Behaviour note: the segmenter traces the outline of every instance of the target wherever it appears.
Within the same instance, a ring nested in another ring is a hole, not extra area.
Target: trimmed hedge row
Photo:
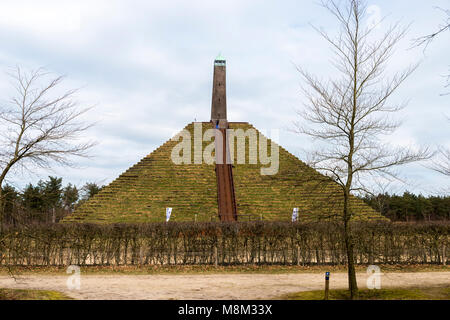
[[[28,226],[20,228],[10,227],[4,229],[0,236],[0,265],[43,265],[64,266],[72,264],[85,265],[138,265],[163,264],[346,264],[346,258],[341,224],[332,222],[297,223],[285,222],[259,222],[213,223],[167,223],[102,225],[96,224],[55,224]],[[381,221],[377,222],[353,222],[353,235],[355,242],[355,261],[360,264],[385,263],[401,264],[416,263],[447,263],[450,223],[446,222],[434,222],[418,224],[395,223]]]

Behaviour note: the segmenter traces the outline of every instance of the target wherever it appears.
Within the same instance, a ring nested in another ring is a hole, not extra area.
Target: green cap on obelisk
[[[225,122],[227,118],[226,99],[226,72],[225,59],[220,53],[214,61],[213,85],[213,89],[211,111],[211,120],[215,123],[216,121],[225,120]]]
[[[223,57],[221,53],[218,53],[220,54],[216,57],[214,61],[214,65],[221,66],[225,66],[226,62],[225,58]]]

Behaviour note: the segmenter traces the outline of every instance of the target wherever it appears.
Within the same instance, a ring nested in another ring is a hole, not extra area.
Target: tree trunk
[[[446,265],[446,245],[444,242],[442,250],[442,263],[445,267]]]
[[[352,233],[350,225],[349,199],[349,193],[345,192],[344,199],[344,238],[346,250],[347,257],[348,271],[348,279],[350,295],[351,300],[357,299],[358,295],[358,290],[356,278],[356,273],[354,259],[354,247]]]
[[[52,222],[53,224],[56,223],[56,216],[55,207],[53,207],[52,210]]]
[[[353,239],[350,233],[351,232],[348,228],[348,223],[345,227],[346,231],[345,232],[345,242],[347,254],[348,272],[348,279],[349,285],[350,297],[352,300],[357,299],[358,295],[358,290],[356,278],[356,274],[354,260]]]

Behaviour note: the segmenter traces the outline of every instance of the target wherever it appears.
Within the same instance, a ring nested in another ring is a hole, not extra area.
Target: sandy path
[[[201,275],[197,274],[185,275],[81,275],[81,290],[68,290],[66,283],[68,278],[67,276],[30,275],[22,276],[16,281],[7,276],[0,276],[0,287],[57,290],[77,299],[268,299],[292,292],[323,289],[325,275],[312,273],[300,273],[298,274],[215,274]],[[391,287],[430,286],[450,286],[450,272],[415,272],[413,273],[386,273],[381,276],[381,288]],[[347,277],[345,273],[332,273],[330,283],[330,288],[345,288],[347,284]],[[360,288],[366,288],[367,274],[361,273],[357,275]]]

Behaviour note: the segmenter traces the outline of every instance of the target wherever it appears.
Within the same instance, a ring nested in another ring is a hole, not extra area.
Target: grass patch
[[[74,299],[60,292],[55,291],[43,290],[36,290],[14,289],[0,288],[0,300],[71,300]]]
[[[319,273],[329,271],[333,273],[340,272],[347,272],[346,266],[295,266],[273,265],[238,265],[220,266],[216,267],[211,265],[153,265],[151,266],[82,266],[80,271],[84,274],[118,274],[137,275],[160,274],[207,274],[230,273],[248,273],[271,274],[300,273]],[[17,275],[26,274],[30,274],[67,275],[66,272],[67,267],[45,266],[41,266],[25,267],[21,266],[19,267],[13,267],[9,270],[5,267],[0,267],[0,275],[7,275],[10,271]],[[383,272],[432,272],[445,271],[450,272],[450,266],[434,265],[424,265],[379,265]],[[360,265],[356,267],[356,272],[366,272],[367,265]]]
[[[400,288],[378,289],[371,290],[367,289],[359,290],[359,300],[450,300],[450,288],[446,287],[420,287],[416,288]],[[284,295],[279,299],[288,300],[324,300],[324,290],[318,290],[316,291],[307,291]],[[349,291],[345,289],[329,290],[329,300],[349,300]]]

